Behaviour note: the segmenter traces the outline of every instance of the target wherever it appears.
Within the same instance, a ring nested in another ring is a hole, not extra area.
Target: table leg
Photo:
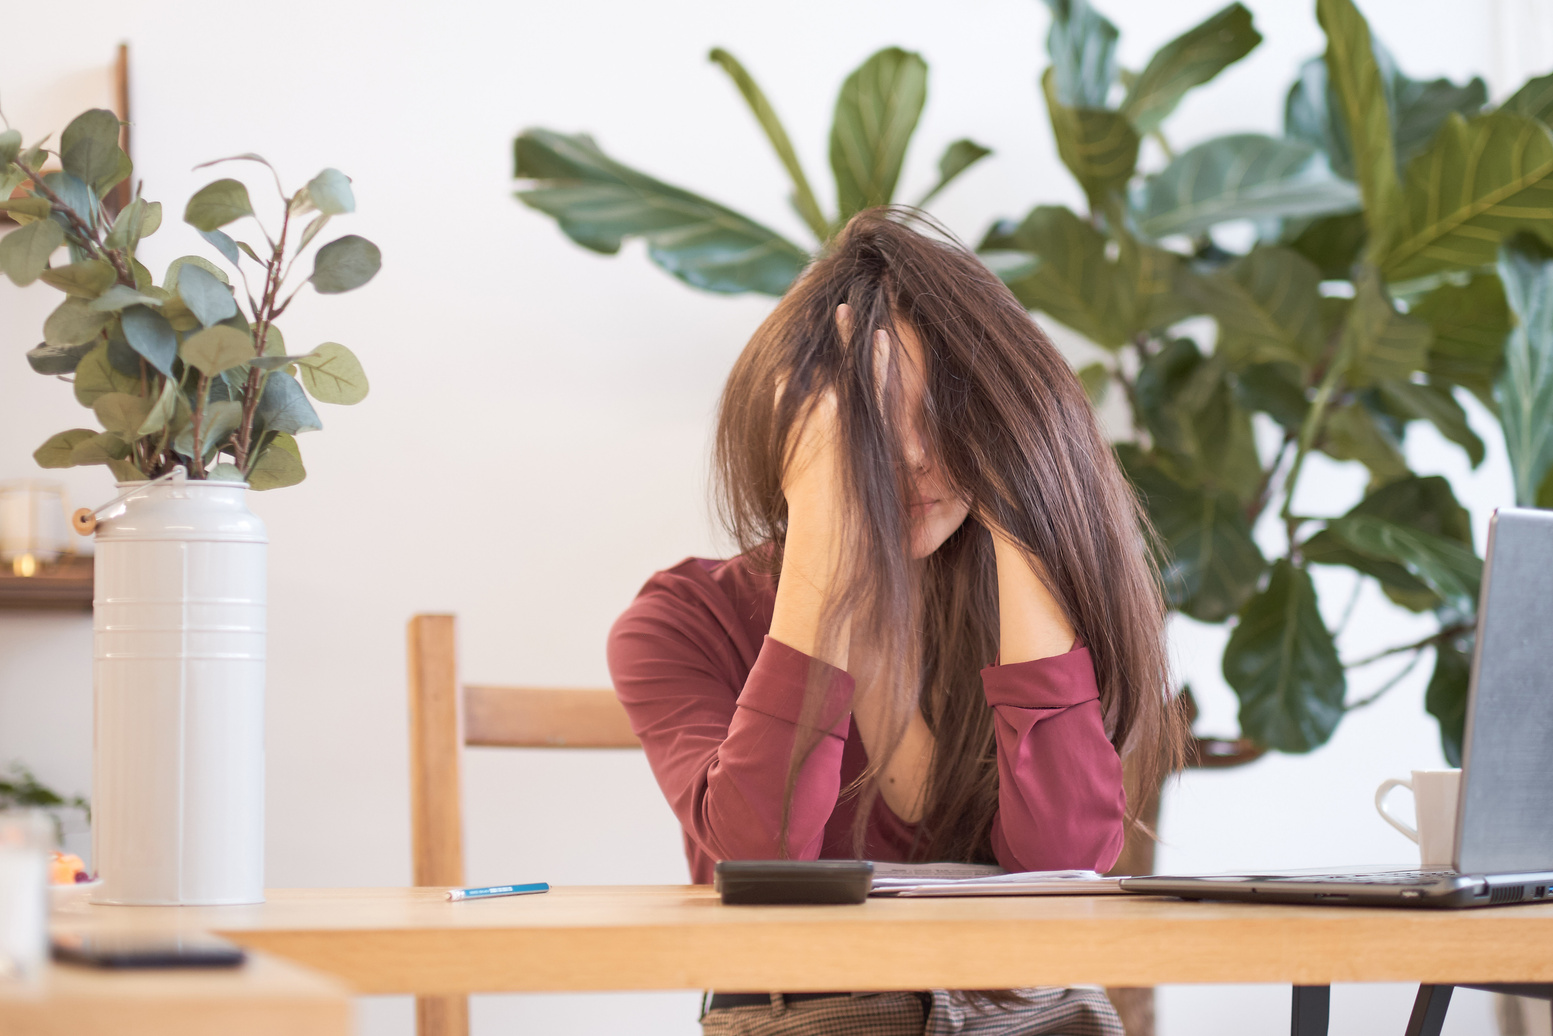
[[[1330,1017],[1330,986],[1301,986],[1295,985],[1292,993],[1291,1036],[1327,1036]]]
[[[1452,985],[1421,985],[1406,1030],[1406,1036],[1440,1036],[1454,988]]]

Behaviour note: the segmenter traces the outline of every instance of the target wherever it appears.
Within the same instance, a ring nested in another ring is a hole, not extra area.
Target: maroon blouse
[[[684,829],[686,852],[694,882],[710,883],[718,859],[776,859],[785,783],[812,658],[767,636],[775,600],[774,580],[751,571],[742,557],[723,561],[690,558],[652,577],[610,631],[608,657],[615,688],[661,788]],[[992,847],[1000,865],[1011,871],[1081,868],[1104,870],[1113,865],[1123,846],[1124,797],[1120,759],[1105,735],[1092,663],[1087,648],[1077,647],[1063,655],[981,670],[986,702],[994,710],[1000,806],[992,831]],[[851,858],[855,801],[839,795],[866,767],[867,754],[846,710],[853,678],[833,668],[828,716],[836,718],[798,774],[789,821],[789,851],[794,859]],[[911,850],[915,830],[878,799],[868,821],[865,854],[875,861],[904,861]]]

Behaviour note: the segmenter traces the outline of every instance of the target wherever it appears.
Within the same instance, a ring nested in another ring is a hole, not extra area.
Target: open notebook
[[[1089,895],[1121,893],[1120,877],[1105,877],[1092,870],[1039,871],[1011,873],[995,866],[951,863],[907,864],[875,862],[870,895],[876,897],[1013,896],[1022,895]]]

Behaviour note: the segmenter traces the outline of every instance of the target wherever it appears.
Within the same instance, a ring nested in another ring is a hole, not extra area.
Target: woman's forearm
[[[843,545],[842,530],[831,503],[822,498],[791,504],[783,558],[769,634],[773,639],[840,669],[847,669],[850,636],[848,625],[834,632],[831,637],[821,637],[821,623],[825,608],[835,591]]]
[[[1000,635],[1000,663],[1007,665],[1063,654],[1074,645],[1075,632],[1058,603],[1041,579],[1042,564],[997,530],[993,530],[999,595]]]

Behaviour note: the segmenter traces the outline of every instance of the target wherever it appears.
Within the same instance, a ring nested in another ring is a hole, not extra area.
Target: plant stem
[[[1253,499],[1253,503],[1248,506],[1246,515],[1248,524],[1254,524],[1269,503],[1272,495],[1272,486],[1274,478],[1282,465],[1289,447],[1295,440],[1294,434],[1287,431],[1277,452],[1270,465],[1263,475]]]
[[[1297,531],[1299,522],[1291,513],[1295,491],[1305,458],[1314,444],[1328,405],[1346,368],[1346,351],[1341,351],[1327,370],[1300,430],[1297,450],[1289,474],[1283,483],[1284,500],[1280,515],[1286,526],[1291,556],[1295,553],[1298,545]]]
[[[1423,656],[1421,648],[1415,648],[1413,655],[1407,665],[1389,679],[1376,690],[1364,698],[1344,706],[1345,711],[1351,711],[1372,704],[1397,685],[1415,669]]]
[[[70,223],[80,244],[97,258],[109,262],[114,268],[120,284],[135,288],[133,273],[118,251],[104,249],[99,243],[93,230],[65,201],[44,182],[42,176],[17,158],[14,164],[28,176],[35,190],[44,196],[54,210],[63,214]]]
[[[275,303],[282,281],[282,262],[291,214],[289,205],[285,207],[279,240],[274,246],[271,259],[266,272],[265,285],[255,323],[254,345],[256,358],[264,355],[266,337],[276,314]],[[237,466],[246,473],[249,466],[249,454],[253,445],[252,430],[253,416],[262,393],[264,374],[258,367],[250,367],[243,395],[243,409],[234,453]]]
[[[1475,623],[1461,622],[1442,628],[1434,633],[1415,642],[1387,649],[1375,654],[1344,665],[1345,669],[1359,668],[1398,654],[1433,646],[1443,641],[1449,640],[1475,629]]]
[[[195,470],[195,477],[203,479],[205,474],[201,441],[201,426],[205,404],[208,393],[210,377],[202,373],[197,382],[195,406],[193,417],[192,432],[191,463]]]

